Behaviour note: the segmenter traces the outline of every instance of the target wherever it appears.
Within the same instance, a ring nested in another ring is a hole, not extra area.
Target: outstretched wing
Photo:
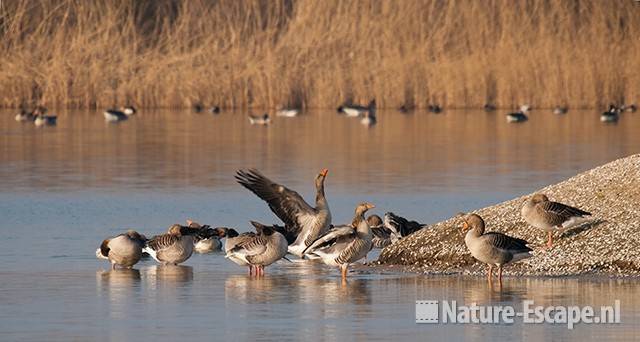
[[[318,238],[302,252],[303,255],[308,252],[311,252],[319,248],[329,246],[338,242],[346,238],[354,235],[357,231],[350,225],[343,226],[337,226],[333,228],[323,235]]]
[[[298,236],[307,217],[315,215],[316,210],[309,205],[298,193],[272,181],[253,168],[247,171],[243,170],[237,171],[235,179],[243,186],[251,191],[263,200],[267,202],[272,211],[285,223],[285,230],[287,230],[288,234]]]

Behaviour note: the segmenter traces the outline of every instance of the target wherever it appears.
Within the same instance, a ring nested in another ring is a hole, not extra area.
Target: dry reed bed
[[[640,3],[629,0],[611,1],[517,1],[499,0],[450,2],[410,0],[396,1],[308,1],[164,0],[152,1],[64,0],[0,1],[0,106],[40,103],[54,107],[104,107],[128,102],[147,107],[184,107],[200,101],[230,107],[275,107],[288,104],[327,108],[346,100],[365,102],[375,96],[380,106],[393,107],[409,102],[421,107],[434,102],[450,107],[479,107],[489,101],[504,107],[527,102],[542,108],[564,103],[574,107],[596,107],[612,101],[619,103],[639,101],[640,86]]]
[[[485,219],[488,231],[498,231],[527,240],[534,249],[533,257],[505,267],[505,274],[518,275],[549,275],[554,276],[588,274],[602,274],[620,276],[640,276],[640,206],[640,155],[634,155],[604,165],[580,174],[560,183],[543,188],[539,191],[548,195],[551,199],[586,209],[594,215],[592,220],[555,238],[553,248],[545,249],[546,233],[527,225],[520,216],[520,209],[528,195],[486,208],[475,211]],[[442,274],[484,274],[485,266],[475,261],[465,246],[460,219],[453,218],[428,227],[384,249],[379,258],[380,264],[395,265],[405,265],[409,271]]]

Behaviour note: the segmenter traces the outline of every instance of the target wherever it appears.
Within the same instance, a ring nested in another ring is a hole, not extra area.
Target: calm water
[[[95,259],[94,250],[103,238],[131,227],[150,235],[164,231],[169,224],[191,218],[207,224],[233,226],[246,231],[248,219],[271,222],[276,220],[264,203],[234,182],[233,175],[238,168],[255,167],[313,200],[313,178],[320,169],[328,167],[327,192],[335,222],[347,222],[356,203],[365,199],[377,205],[374,213],[394,212],[425,223],[435,222],[461,211],[485,206],[523,194],[619,157],[640,152],[640,114],[624,114],[617,125],[600,124],[597,112],[571,112],[564,117],[534,110],[528,123],[506,124],[503,114],[453,110],[442,114],[380,112],[378,126],[366,129],[355,119],[340,117],[331,112],[311,112],[299,118],[277,119],[271,127],[251,127],[241,113],[215,115],[165,111],[144,112],[121,124],[107,124],[98,112],[60,113],[58,127],[38,128],[13,121],[13,111],[0,114],[0,225],[4,238],[0,240],[0,335],[2,340],[119,340],[147,339],[286,340],[307,338],[333,340],[409,340],[433,338],[472,339],[636,339],[639,314],[638,280],[509,278],[503,291],[489,288],[483,279],[470,277],[425,277],[388,272],[381,275],[360,267],[346,286],[340,284],[338,272],[316,264],[284,263],[271,266],[265,279],[248,279],[245,270],[217,255],[195,255],[181,267],[161,267],[147,259],[131,270],[109,271],[107,263]],[[570,332],[564,325],[415,325],[414,301],[429,299],[521,307],[522,300],[531,299],[542,305],[611,305],[615,299],[621,299],[621,325],[580,325]]]

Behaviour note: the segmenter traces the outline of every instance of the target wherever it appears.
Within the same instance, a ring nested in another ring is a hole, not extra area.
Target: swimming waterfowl
[[[338,226],[334,227],[325,234],[319,237],[309,246],[302,251],[303,255],[312,253],[320,257],[325,264],[340,267],[342,279],[346,280],[348,266],[352,263],[364,258],[371,249],[373,236],[369,225],[364,215],[368,210],[375,207],[373,204],[363,202],[356,207],[353,221],[350,225]]]
[[[131,106],[126,106],[122,108],[122,111],[125,115],[130,116],[136,114],[137,111],[135,107]]]
[[[637,110],[637,106],[635,104],[631,104],[629,105],[623,105],[621,108],[621,110],[628,112],[635,112]]]
[[[273,182],[255,169],[237,171],[236,180],[243,186],[268,203],[270,208],[285,224],[285,235],[295,236],[295,241],[289,245],[288,252],[301,257],[304,250],[319,236],[327,231],[331,223],[331,214],[324,190],[324,182],[328,173],[328,169],[324,169],[315,177],[316,195],[315,207],[311,207],[298,193],[280,184]]]
[[[127,115],[122,111],[114,109],[108,109],[103,112],[104,117],[107,122],[114,122],[123,121],[128,119],[128,115]]]
[[[360,120],[360,123],[366,126],[370,126],[369,127],[374,125],[377,123],[377,119],[375,113],[375,111],[366,111],[368,112],[364,112],[363,116]]]
[[[255,125],[267,125],[271,123],[271,121],[270,117],[268,113],[264,113],[263,115],[259,116],[250,115],[248,116],[250,124]]]
[[[101,245],[96,251],[96,257],[110,261],[112,265],[112,269],[115,269],[117,265],[128,268],[130,268],[140,260],[142,256],[142,248],[144,247],[146,238],[142,235],[133,230],[130,230],[125,233],[119,235],[115,237],[104,240]]]
[[[485,222],[478,214],[468,214],[463,217],[463,230],[470,229],[465,236],[465,243],[472,256],[479,261],[488,265],[488,281],[492,282],[492,272],[493,266],[498,266],[498,272],[499,284],[502,285],[502,269],[504,265],[524,259],[533,256],[529,253],[533,250],[527,246],[528,242],[522,239],[516,238],[497,232],[485,232]]]
[[[391,237],[393,243],[403,237],[405,237],[423,228],[423,225],[415,221],[411,221],[406,219],[391,212],[387,212],[384,216],[383,224],[386,228],[392,232]]]
[[[168,233],[156,236],[147,241],[146,245],[143,250],[146,252],[158,262],[162,264],[170,264],[177,265],[187,260],[192,255],[194,247],[194,240],[193,236],[198,230],[177,224],[173,224],[169,229]]]
[[[615,106],[616,105],[610,104],[609,109],[601,114],[600,119],[600,121],[605,122],[614,122],[618,121],[620,112],[620,109]]]
[[[556,106],[553,111],[553,113],[558,115],[565,114],[568,112],[568,107],[564,106]]]
[[[403,104],[397,109],[402,113],[409,113],[415,110],[415,105],[411,104]]]
[[[24,109],[21,109],[19,113],[15,115],[15,120],[20,122],[33,121],[35,120],[35,117],[33,113],[29,112]]]
[[[435,113],[441,113],[442,111],[442,107],[436,104],[429,104],[427,108],[430,112]]]
[[[197,102],[193,104],[192,105],[192,110],[196,113],[201,113],[203,111],[204,107],[203,103]]]
[[[519,111],[506,114],[507,122],[515,122],[515,123],[519,122],[523,122],[528,120],[528,116],[526,115],[526,111],[519,110],[521,111]]]
[[[255,274],[260,276],[264,274],[264,268],[285,257],[287,253],[288,245],[285,236],[269,227],[254,221],[250,222],[256,229],[257,234],[240,242],[235,243],[232,248],[224,248],[228,251],[226,257],[235,260],[239,260],[249,266],[251,275],[251,266],[255,270]]]
[[[548,233],[548,239],[547,246],[552,248],[553,240],[553,232],[556,231],[562,232],[583,221],[585,216],[592,216],[589,212],[560,203],[550,201],[546,195],[542,194],[536,194],[527,200],[521,210],[521,214],[524,220],[529,224]]]
[[[198,253],[208,253],[221,250],[222,246],[222,243],[219,238],[219,230],[212,228],[208,225],[202,225],[198,223],[191,220],[187,220],[187,226],[192,229],[194,229],[197,231],[193,234],[194,244],[194,251]]]
[[[337,108],[337,112],[345,114],[349,117],[357,117],[363,115],[367,112],[375,114],[376,110],[376,99],[372,99],[366,108],[365,106],[349,104],[343,104]]]
[[[57,121],[57,116],[48,115],[42,114],[36,114],[35,117],[34,122],[35,126],[51,126],[56,125]]]
[[[291,108],[284,108],[282,109],[281,109],[276,112],[276,116],[285,117],[295,117],[299,115],[300,114],[300,110],[299,109]]]
[[[221,110],[219,106],[214,106],[209,109],[209,111],[210,113],[215,114],[219,114]]]
[[[483,108],[484,108],[484,111],[487,112],[495,111],[497,109],[496,106],[490,103],[486,103]]]

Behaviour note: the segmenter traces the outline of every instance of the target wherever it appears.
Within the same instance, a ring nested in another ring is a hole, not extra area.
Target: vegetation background
[[[640,100],[640,2],[632,0],[477,0],[471,1],[361,0],[259,0],[184,0],[0,0],[0,106],[9,107],[37,103],[52,107],[99,108],[128,103],[144,107],[186,107],[199,102],[227,107],[271,108],[288,105],[331,108],[345,101],[366,103],[375,96],[379,107],[395,107],[405,104],[426,107],[430,102],[450,107],[480,107],[489,102],[505,108],[526,102],[542,108],[562,104],[573,108],[602,106],[610,102],[629,103]]]

